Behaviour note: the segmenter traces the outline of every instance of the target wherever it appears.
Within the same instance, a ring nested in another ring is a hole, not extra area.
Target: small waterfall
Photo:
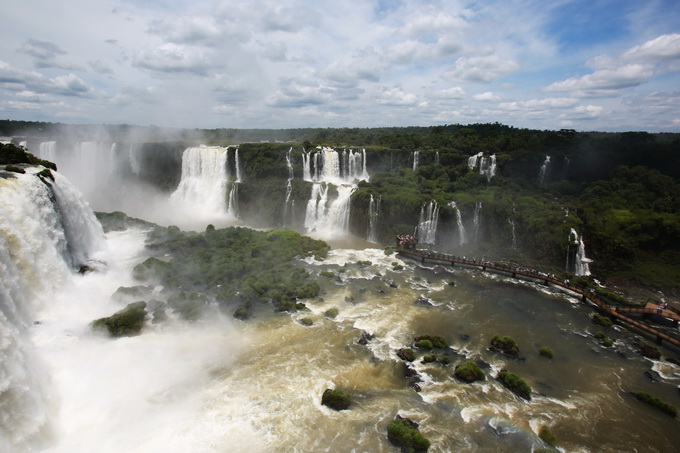
[[[459,245],[463,245],[467,243],[467,237],[465,228],[463,224],[461,215],[460,210],[457,206],[456,202],[453,201],[449,203],[449,206],[455,210],[456,214],[456,221],[458,233]]]
[[[439,164],[440,162],[440,156],[438,151],[436,151],[435,156],[435,164]]]
[[[546,155],[546,157],[539,171],[539,177],[538,175],[539,185],[544,187],[547,185],[546,182],[546,177],[550,164],[550,159],[551,159],[549,155]]]
[[[419,163],[419,151],[415,151],[412,153],[413,165],[413,170],[414,172],[417,168]]]
[[[170,197],[172,202],[178,204],[180,208],[192,213],[199,217],[208,218],[212,216],[226,216],[229,212],[232,200],[236,198],[235,189],[236,184],[233,184],[229,196],[229,206],[227,202],[227,189],[229,177],[227,163],[227,148],[202,146],[186,148],[182,156],[182,173],[181,180],[176,190]]]
[[[235,163],[236,181],[237,183],[241,183],[243,181],[242,168],[240,159],[239,154],[239,150],[238,147],[235,151]]]
[[[137,176],[140,176],[142,172],[141,151],[141,146],[138,144],[131,144],[128,149],[128,158],[129,164],[133,174]],[[111,151],[115,152],[115,148]]]
[[[479,161],[483,156],[483,152],[480,152],[474,155],[473,155],[468,158],[468,165],[469,169],[473,169],[477,166]]]
[[[513,219],[508,219],[508,221],[511,226],[512,242],[511,246],[512,250],[517,250],[517,245],[516,230],[515,223]]]
[[[381,195],[378,195],[377,200],[371,193],[370,198],[369,206],[368,223],[368,234],[367,239],[369,242],[378,243],[378,225],[379,217],[381,206]]]
[[[481,225],[482,205],[482,201],[476,203],[474,212],[473,217],[473,241],[478,243]]]
[[[495,154],[488,157],[489,158],[483,157],[480,158],[479,167],[479,173],[486,176],[488,183],[496,173],[496,156]]]
[[[306,181],[313,181],[311,170],[311,163],[310,156],[311,152],[303,152],[302,156],[303,176],[303,180]]]
[[[234,183],[232,183],[229,191],[227,209],[227,214],[234,218],[239,218],[238,199],[238,185],[235,181]]]
[[[286,154],[286,163],[288,171],[288,178],[286,182],[286,196],[284,204],[283,221],[283,226],[286,227],[288,220],[288,213],[293,212],[292,209],[295,201],[291,199],[292,189],[292,182],[294,178],[293,159],[293,150],[292,146]]]
[[[434,245],[436,241],[436,237],[439,214],[439,207],[436,201],[433,200],[429,203],[424,203],[421,208],[419,223],[414,234],[414,235],[418,237],[419,242],[431,245]]]
[[[304,226],[308,232],[316,231],[327,224],[327,210],[326,206],[328,199],[328,184],[324,183],[315,183],[312,188],[312,193],[307,204]]]
[[[569,233],[568,240],[570,245],[574,245],[576,248],[574,252],[573,266],[571,267],[575,276],[587,276],[591,275],[589,264],[593,261],[585,256],[585,246],[582,237],[579,237],[578,233],[572,228]],[[570,262],[570,252],[568,246],[567,265],[567,271],[570,272],[569,260]]]

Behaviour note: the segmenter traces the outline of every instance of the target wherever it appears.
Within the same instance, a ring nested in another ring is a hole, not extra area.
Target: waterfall
[[[440,156],[438,151],[436,151],[435,156],[435,163],[438,164],[440,163]]]
[[[238,147],[235,151],[235,163],[236,181],[237,183],[241,183],[243,181],[243,177],[242,172],[241,163],[239,155],[239,151]]]
[[[368,233],[367,240],[374,243],[378,243],[378,223],[381,206],[381,195],[378,195],[376,200],[372,194],[370,196],[369,208],[368,221]]]
[[[456,214],[456,221],[458,233],[459,245],[463,245],[467,243],[466,231],[462,221],[462,217],[460,211],[460,210],[457,206],[456,202],[453,201],[449,203],[449,206],[455,210]]]
[[[432,200],[429,204],[425,203],[422,205],[420,214],[419,223],[414,234],[418,237],[419,242],[427,244],[434,245],[436,241],[437,226],[439,217],[439,207],[436,201]]]
[[[293,149],[291,146],[285,156],[288,173],[288,178],[286,182],[286,195],[284,205],[283,220],[283,224],[284,228],[287,225],[288,215],[289,212],[293,213],[292,209],[294,201],[291,200],[292,188],[292,182],[294,178],[293,161],[293,157],[292,155]]]
[[[478,243],[479,238],[479,234],[481,226],[482,203],[481,201],[476,203],[473,218],[473,241]]]
[[[181,180],[176,190],[170,197],[171,202],[188,214],[207,220],[214,218],[221,219],[233,213],[232,198],[235,199],[235,184],[232,185],[231,192],[227,196],[227,189],[229,177],[227,163],[227,148],[202,146],[186,148],[182,156],[182,171]]]
[[[235,181],[234,183],[232,183],[229,191],[227,207],[227,214],[234,218],[238,218],[238,185]]]
[[[131,144],[128,149],[128,158],[129,164],[133,174],[140,177],[142,171],[141,154],[141,146],[137,144]],[[115,151],[115,147],[114,149],[111,151]]]
[[[480,158],[479,167],[479,173],[486,176],[488,183],[496,173],[496,156],[495,154],[488,157],[489,158],[483,157]]]
[[[468,165],[469,169],[473,169],[477,166],[478,162],[483,156],[483,152],[476,153],[478,154],[473,155],[468,158]]]
[[[570,231],[568,238],[569,244],[574,244],[576,248],[574,257],[573,270],[574,275],[579,276],[587,276],[591,275],[589,264],[593,261],[585,256],[585,246],[582,237],[579,237],[578,233],[572,228]],[[567,267],[569,272],[569,261],[570,255],[568,246]]]
[[[515,223],[513,219],[508,219],[508,221],[511,226],[512,242],[511,246],[512,250],[517,250],[517,246],[516,231]]]
[[[45,366],[37,355],[28,330],[33,323],[36,310],[53,303],[54,290],[66,284],[72,274],[70,268],[71,264],[90,259],[104,244],[103,232],[92,211],[76,189],[62,176],[54,171],[55,180],[48,185],[34,174],[40,169],[28,168],[26,173],[0,179],[0,389],[2,397],[0,407],[0,451],[42,451],[53,438],[52,419],[56,411],[56,401],[51,393]],[[73,244],[74,239],[85,238],[82,244]]]
[[[412,153],[413,163],[413,171],[415,171],[417,169],[419,161],[419,151],[415,151]]]
[[[334,235],[346,233],[349,227],[350,199],[352,194],[357,189],[356,180],[368,180],[369,176],[366,170],[365,149],[361,152],[352,150],[339,153],[332,148],[324,147],[315,152],[303,154],[303,174],[309,167],[309,175],[314,184],[310,198],[307,204],[304,226],[308,232],[316,231],[324,235]],[[329,185],[334,185],[337,189],[338,197],[329,200],[328,193]],[[313,166],[309,164],[313,161]]]
[[[313,179],[311,175],[311,165],[310,156],[311,152],[303,152],[302,156],[303,176],[303,180],[306,181],[312,181]]]
[[[548,169],[550,165],[550,156],[546,155],[545,159],[539,171],[539,176],[538,178],[540,187],[541,186],[546,186],[546,177]]]
[[[57,162],[56,149],[56,141],[48,141],[40,143],[38,153],[36,153],[38,157],[47,160],[51,162]]]

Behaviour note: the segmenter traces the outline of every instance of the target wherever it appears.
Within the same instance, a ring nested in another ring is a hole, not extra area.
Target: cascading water
[[[515,223],[513,219],[508,219],[508,223],[510,224],[511,228],[511,233],[512,241],[511,246],[512,250],[517,250],[517,246],[516,229]]]
[[[474,212],[473,217],[473,241],[478,243],[482,219],[481,217],[482,213],[482,201],[476,203]]]
[[[414,151],[412,154],[413,163],[413,167],[412,168],[414,172],[418,167],[419,161],[419,151]]]
[[[303,174],[305,178],[309,177],[314,184],[307,206],[304,225],[307,232],[316,232],[326,237],[346,234],[349,225],[350,199],[352,194],[357,188],[355,181],[360,180],[368,180],[369,176],[366,170],[366,158],[365,149],[361,152],[352,150],[345,151],[341,154],[330,148],[325,147],[313,153],[303,153]],[[337,188],[337,197],[328,200],[329,183]]]
[[[569,244],[575,246],[573,261],[573,266],[569,267],[570,255],[571,253],[568,247],[567,266],[567,271],[573,271],[574,275],[579,276],[587,276],[591,275],[589,264],[593,261],[585,256],[585,246],[582,237],[579,237],[578,233],[572,228],[570,231],[568,238]]]
[[[368,231],[367,240],[374,243],[378,243],[378,224],[381,206],[381,195],[378,195],[377,200],[371,193],[370,198],[369,206],[368,223]]]
[[[241,166],[242,167],[239,155],[239,150],[238,147],[235,151],[235,164],[236,182],[240,184],[243,180],[242,170]]]
[[[65,285],[70,277],[73,265],[89,261],[104,243],[103,232],[92,211],[76,189],[60,174],[53,172],[54,182],[44,182],[36,175],[37,169],[29,168],[26,173],[0,179],[0,451],[9,452],[40,451],[54,439],[55,398],[49,387],[45,366],[32,344],[29,330],[37,310],[52,303],[55,290]]]
[[[291,146],[286,155],[286,163],[288,171],[288,178],[286,182],[286,195],[284,204],[283,219],[283,224],[284,228],[287,225],[289,212],[292,213],[293,211],[294,200],[291,199],[292,191],[292,182],[294,178],[293,159],[293,149]]]
[[[476,153],[478,154],[473,155],[468,158],[468,165],[469,169],[473,169],[477,166],[479,161],[483,156],[483,152]]]
[[[550,166],[550,159],[551,159],[549,155],[546,155],[545,159],[539,171],[538,181],[540,186],[546,186],[547,184],[546,178],[548,170]]]
[[[229,177],[227,162],[227,148],[202,146],[187,148],[184,152],[182,158],[182,177],[177,189],[170,197],[170,201],[184,212],[195,218],[209,223],[216,222],[221,224],[233,220],[236,206],[236,184],[232,184],[229,194],[227,192]]]
[[[435,164],[439,164],[440,162],[440,156],[438,151],[436,151],[435,154]]]
[[[436,201],[433,200],[429,203],[424,203],[421,208],[419,223],[414,234],[417,236],[420,243],[432,245],[436,244],[436,236],[439,217],[439,207]]]
[[[456,216],[456,220],[458,236],[458,241],[461,246],[467,243],[467,236],[465,228],[463,224],[461,215],[460,210],[457,206],[456,202],[449,202],[449,206],[455,210]]]
[[[486,176],[487,182],[491,180],[494,175],[495,177],[496,171],[496,158],[495,154],[488,157],[489,158],[483,157],[480,158],[479,167],[479,173]]]

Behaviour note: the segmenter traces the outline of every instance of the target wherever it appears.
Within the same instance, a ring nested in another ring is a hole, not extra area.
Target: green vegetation
[[[416,346],[420,348],[432,349],[433,348],[448,348],[448,341],[444,337],[437,335],[426,335],[428,334],[415,337]],[[423,342],[422,346],[418,345]]]
[[[134,267],[133,276],[140,281],[158,281],[167,288],[215,297],[222,306],[237,305],[245,308],[237,313],[241,317],[249,312],[249,307],[255,303],[270,302],[279,311],[294,311],[305,307],[299,300],[318,296],[320,288],[317,282],[308,280],[309,274],[304,268],[295,265],[294,258],[308,256],[325,257],[329,249],[327,243],[303,236],[295,232],[279,230],[264,232],[232,227],[223,229],[179,235],[146,246],[160,254],[169,254],[172,258],[167,262],[153,257]],[[173,307],[189,318],[193,318],[201,303],[193,295],[191,300],[176,300]]]
[[[314,323],[312,319],[308,317],[305,317],[300,319],[300,323],[303,325],[308,327],[313,325],[313,323]]]
[[[408,348],[402,348],[397,351],[397,356],[403,360],[411,362],[413,362],[416,358],[415,352],[412,349]]]
[[[677,417],[677,408],[671,404],[667,403],[662,400],[647,393],[643,392],[633,394],[639,400],[656,408],[673,417]]]
[[[539,354],[542,356],[552,359],[553,357],[553,352],[551,348],[546,346],[544,346],[539,349]]]
[[[552,432],[550,428],[546,425],[542,425],[539,431],[539,436],[543,441],[552,446],[555,446],[557,442],[555,435]]]
[[[351,399],[350,395],[340,390],[326,389],[322,396],[322,404],[335,410],[339,411],[348,409],[351,403]]]
[[[146,314],[146,302],[141,301],[129,304],[122,310],[108,317],[97,319],[91,323],[93,330],[106,332],[113,337],[134,336],[140,334]]]
[[[13,165],[10,164],[5,166],[5,171],[18,173],[23,174],[25,174],[25,170],[23,168]]]
[[[494,352],[503,353],[515,357],[519,357],[519,349],[515,341],[511,337],[495,335],[491,340],[489,349]]]
[[[613,322],[611,318],[594,313],[591,318],[593,323],[602,326],[606,328],[612,326]]]
[[[485,374],[474,361],[466,361],[461,364],[456,366],[454,373],[455,377],[465,382],[470,383],[481,380],[485,380]]]
[[[644,356],[645,357],[650,358],[654,360],[658,360],[661,358],[661,354],[660,350],[656,347],[651,345],[645,344],[641,346],[640,350],[640,354]]]
[[[331,308],[325,311],[324,316],[328,318],[336,318],[339,313],[339,312],[338,308],[334,307]]]
[[[503,370],[498,374],[497,378],[503,385],[517,395],[527,400],[531,400],[531,388],[522,378],[515,374],[507,371]]]
[[[12,144],[6,144],[0,143],[0,165],[7,164],[21,164],[23,163],[33,165],[42,165],[48,169],[57,170],[57,166],[54,163],[44,160],[38,158],[23,148]]]
[[[387,428],[388,440],[393,444],[401,448],[402,452],[407,453],[411,453],[426,452],[430,446],[430,442],[419,432],[417,424],[407,419],[402,418],[398,416],[395,420],[390,421]]]

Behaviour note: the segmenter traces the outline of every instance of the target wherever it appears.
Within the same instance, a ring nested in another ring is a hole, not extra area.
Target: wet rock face
[[[345,410],[349,408],[351,401],[350,395],[340,390],[326,389],[322,396],[322,404],[333,409],[337,411]]]

